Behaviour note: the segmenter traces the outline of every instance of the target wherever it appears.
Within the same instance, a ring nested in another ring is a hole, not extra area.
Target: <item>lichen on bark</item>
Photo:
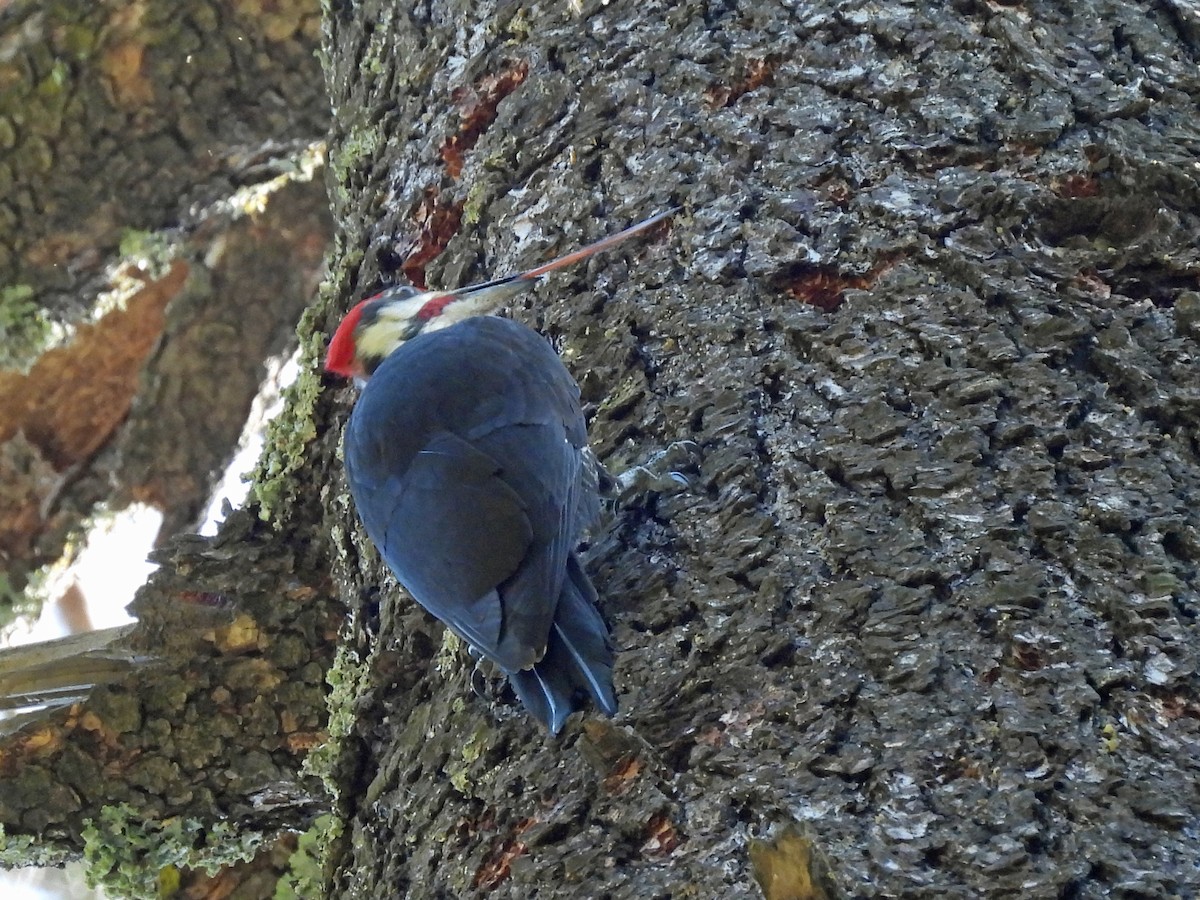
[[[400,592],[358,527],[339,475],[338,434],[354,395],[312,373],[293,410],[304,430],[281,444],[271,518],[238,517],[219,541],[179,544],[159,590],[216,608],[213,628],[177,627],[170,605],[143,609],[149,634],[175,639],[201,629],[230,682],[194,690],[184,671],[156,681],[134,742],[162,743],[181,720],[224,723],[231,702],[252,732],[233,761],[255,785],[290,784],[294,752],[256,753],[275,716],[312,702],[329,655],[309,659],[293,693],[282,695],[304,647],[327,641],[346,612],[334,715],[338,737],[319,763],[335,794],[325,882],[333,896],[750,896],[774,869],[808,880],[798,849],[823,862],[832,896],[1189,895],[1200,889],[1194,864],[1198,526],[1195,386],[1197,231],[1196,23],[1184,7],[1088,0],[1080,4],[596,3],[523,9],[491,2],[458,7],[328,4],[324,49],[334,111],[332,204],[340,236],[324,295],[302,327],[311,358],[351,301],[407,276],[447,288],[529,265],[671,205],[685,206],[667,235],[556,277],[510,314],[543,330],[580,380],[596,452],[617,473],[684,439],[699,449],[687,490],[625,495],[591,537],[585,556],[619,649],[620,716],[609,722],[584,715],[551,740],[504,694],[478,696],[470,658]],[[204,790],[182,799],[158,763],[138,771],[150,806],[234,797],[193,766]],[[248,829],[309,818],[319,804],[303,791],[279,797],[278,816],[241,804]],[[106,747],[103,717],[63,731]],[[69,795],[37,764],[35,788]],[[184,762],[218,751],[195,736]]]

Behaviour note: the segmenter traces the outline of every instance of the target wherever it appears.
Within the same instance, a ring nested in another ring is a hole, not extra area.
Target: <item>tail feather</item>
[[[509,681],[518,697],[530,713],[541,722],[554,734],[559,733],[570,715],[578,708],[576,702],[576,687],[571,677],[558,641],[552,637],[545,656],[532,668],[509,673]]]
[[[552,630],[560,637],[578,672],[585,679],[583,685],[596,705],[609,716],[616,714],[617,704],[612,679],[614,656],[608,630],[596,606],[597,593],[573,553],[568,559],[567,576]]]
[[[595,605],[596,592],[572,553],[568,559],[568,571],[559,600],[545,655],[533,668],[509,673],[509,680],[522,703],[555,734],[560,731],[571,713],[580,708],[579,695],[586,694],[601,711],[610,716],[617,712],[617,703],[612,681],[613,653],[606,627]]]

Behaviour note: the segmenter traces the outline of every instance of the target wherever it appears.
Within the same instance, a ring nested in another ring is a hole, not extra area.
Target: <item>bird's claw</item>
[[[633,466],[613,479],[614,493],[621,499],[640,493],[672,494],[687,490],[691,487],[691,479],[680,469],[696,471],[702,454],[699,445],[691,440],[676,441],[652,456],[644,464]]]

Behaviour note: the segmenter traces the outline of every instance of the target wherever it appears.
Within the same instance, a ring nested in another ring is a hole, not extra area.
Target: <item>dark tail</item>
[[[579,696],[587,695],[600,710],[610,716],[616,714],[617,706],[612,677],[614,659],[607,628],[596,607],[597,594],[573,553],[568,556],[567,572],[544,657],[531,669],[509,673],[510,684],[526,708],[555,734],[560,731],[569,715],[581,707]]]

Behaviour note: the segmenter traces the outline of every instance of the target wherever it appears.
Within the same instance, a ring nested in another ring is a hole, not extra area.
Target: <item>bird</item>
[[[351,496],[366,533],[400,583],[421,606],[505,673],[519,701],[555,736],[586,698],[607,717],[619,708],[613,682],[614,652],[609,632],[598,608],[598,595],[576,552],[582,533],[599,514],[598,465],[589,448],[578,385],[547,340],[527,325],[491,314],[554,271],[582,260],[656,226],[678,210],[670,209],[571,253],[523,272],[448,291],[422,291],[410,286],[395,286],[357,303],[343,319],[330,341],[325,362],[327,372],[353,379],[361,390],[342,437],[344,468]]]

